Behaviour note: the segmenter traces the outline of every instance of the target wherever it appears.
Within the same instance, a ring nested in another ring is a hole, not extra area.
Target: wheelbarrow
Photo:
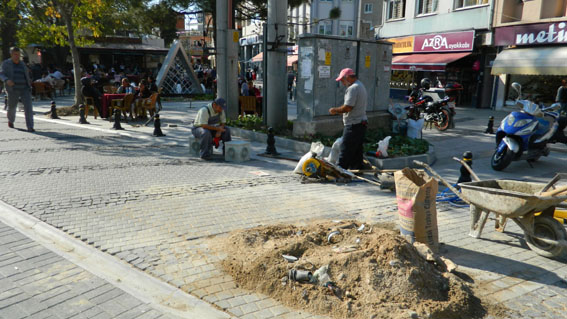
[[[424,167],[444,184],[450,188],[464,201],[470,204],[471,219],[469,236],[476,238],[480,237],[489,214],[494,213],[502,222],[506,219],[511,219],[523,230],[526,242],[531,250],[544,257],[556,257],[562,255],[567,247],[567,233],[562,224],[553,217],[556,206],[567,199],[567,186],[559,187],[549,191],[562,178],[567,177],[567,174],[557,174],[548,184],[508,180],[480,180],[459,184],[462,192],[456,190],[432,169],[427,164],[419,162],[418,164]]]

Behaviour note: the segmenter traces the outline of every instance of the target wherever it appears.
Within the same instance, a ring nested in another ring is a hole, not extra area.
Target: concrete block
[[[202,139],[194,137],[192,134],[189,137],[189,146],[190,154],[193,156],[199,156],[200,154],[200,146],[201,140]]]
[[[225,143],[225,161],[230,162],[242,162],[250,160],[250,143],[245,141],[231,141]]]

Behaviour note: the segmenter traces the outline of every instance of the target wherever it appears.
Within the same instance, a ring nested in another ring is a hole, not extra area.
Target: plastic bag
[[[411,138],[415,138],[414,139],[418,138],[422,138],[422,129],[424,125],[424,120],[423,118],[418,120],[408,119],[407,137]]]
[[[305,161],[313,156],[313,152],[316,156],[314,157],[321,156],[324,150],[324,145],[320,142],[315,142],[311,144],[311,146],[310,151],[303,156],[302,157],[296,166],[294,170],[294,173],[300,174],[304,174],[302,169]]]
[[[388,157],[388,153],[387,151],[391,137],[392,136],[388,136],[382,140],[378,142],[378,146],[377,151],[376,153],[377,157],[381,157],[384,158]]]
[[[342,142],[342,137],[340,137],[333,143],[330,154],[327,158],[324,159],[328,162],[333,164],[337,164],[339,157],[340,153],[340,149]]]

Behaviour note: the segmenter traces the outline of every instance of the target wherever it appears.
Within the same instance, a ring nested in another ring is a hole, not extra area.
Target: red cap
[[[355,75],[355,73],[352,69],[348,68],[343,68],[345,69],[342,69],[339,75],[336,79],[337,82],[341,80],[343,78],[350,75]]]

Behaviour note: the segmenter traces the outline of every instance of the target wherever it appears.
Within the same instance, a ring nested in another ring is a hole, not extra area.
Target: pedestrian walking
[[[560,113],[563,115],[567,115],[567,80],[563,78],[561,86],[558,89],[556,97],[556,102],[557,102],[561,104],[561,109]]]
[[[366,107],[367,109],[367,92],[363,84],[358,79],[353,70],[349,68],[344,68],[336,79],[336,81],[341,82],[346,88],[343,106],[330,108],[328,112],[332,115],[339,114],[343,114],[343,120],[344,126],[338,164],[345,169],[363,169],[363,145],[367,124]]]
[[[34,132],[33,110],[31,98],[31,92],[32,84],[30,73],[28,68],[21,59],[21,50],[17,47],[10,47],[10,53],[11,57],[3,62],[0,68],[0,78],[4,83],[7,94],[8,106],[8,110],[7,114],[9,127],[13,129],[16,115],[16,110],[18,102],[20,98],[24,106],[26,124],[28,132]]]

